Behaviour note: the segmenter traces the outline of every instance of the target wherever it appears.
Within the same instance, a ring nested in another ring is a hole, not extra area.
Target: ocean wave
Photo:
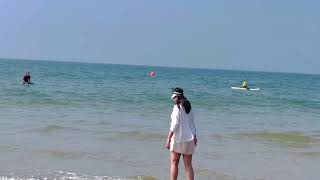
[[[135,131],[131,131],[129,132],[118,132],[113,134],[113,136],[111,136],[100,138],[103,140],[107,140],[124,139],[132,139],[140,141],[153,141],[151,142],[158,141],[164,141],[166,138],[167,137],[163,134],[153,133],[147,132]]]
[[[71,127],[56,125],[49,125],[39,128],[28,130],[26,131],[28,132],[43,133],[50,133],[58,131],[67,130],[78,130],[78,129]]]
[[[199,168],[200,169],[195,169],[195,173],[200,176],[208,177],[209,180],[209,178],[211,179],[228,180],[235,180],[239,178],[234,177],[234,176],[219,172],[218,172],[211,170],[207,169],[203,169]]]
[[[37,150],[32,152],[42,155],[49,156],[54,158],[65,159],[80,159],[89,156],[89,154],[85,152],[72,151],[56,150]]]
[[[264,132],[246,133],[241,133],[235,134],[235,137],[248,139],[265,141],[270,142],[276,143],[282,146],[302,148],[314,146],[319,145],[320,141],[320,139],[316,138],[313,136],[307,135],[302,132],[272,132],[262,131]]]
[[[0,151],[13,151],[17,149],[17,147],[16,146],[8,145],[0,145]]]
[[[313,151],[309,152],[302,152],[299,154],[307,157],[315,158],[315,157],[319,158],[320,156],[320,151]]]
[[[0,174],[0,180],[157,180],[157,178],[150,176],[140,176],[126,177],[122,177],[102,176],[98,176],[83,174],[79,174],[68,172],[58,171],[54,171],[56,172],[49,173],[47,174],[37,173],[33,175],[22,176],[14,175],[15,174],[8,176],[1,176]]]

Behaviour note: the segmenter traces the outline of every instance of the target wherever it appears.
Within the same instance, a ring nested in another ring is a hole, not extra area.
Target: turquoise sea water
[[[318,163],[320,159],[320,75],[255,72],[139,66],[41,61],[12,60],[2,59],[0,65],[0,179],[12,177],[26,179],[30,178],[93,179],[169,179],[169,152],[164,148],[169,126],[172,107],[171,87],[183,87],[196,115],[196,123],[199,139],[199,145],[194,156],[194,164],[196,179],[259,179],[285,180],[318,179]],[[238,86],[244,79],[248,79],[251,87],[259,87],[260,91],[231,90],[230,86]],[[20,85],[25,71],[30,71],[34,85]],[[154,79],[147,75],[154,70],[158,75]],[[185,177],[182,162],[180,169],[181,180]]]

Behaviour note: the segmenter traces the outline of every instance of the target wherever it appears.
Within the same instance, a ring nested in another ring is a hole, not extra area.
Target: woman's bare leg
[[[179,160],[181,155],[180,153],[172,152],[171,153],[171,180],[177,180],[178,174],[178,168]]]
[[[192,165],[192,154],[188,155],[189,154],[184,154],[183,156],[184,164],[187,176],[187,179],[190,180],[194,180],[194,173]]]

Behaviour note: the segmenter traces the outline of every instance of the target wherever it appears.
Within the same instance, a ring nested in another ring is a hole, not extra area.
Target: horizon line
[[[70,60],[64,61],[66,60],[61,60],[41,59],[35,59],[25,58],[27,59],[20,58],[0,57],[0,60],[11,60],[30,61],[37,61],[56,62],[74,63],[87,64],[96,64],[115,65],[121,65],[134,66],[153,67],[175,68],[182,69],[190,69],[209,70],[213,70],[232,71],[241,71],[250,72],[269,73],[273,73],[292,74],[311,75],[320,75],[320,73],[313,73],[293,72],[286,72],[274,71],[254,70],[233,69],[223,69],[204,67],[195,67],[179,66],[175,66],[159,65],[155,65],[135,64],[131,64],[117,63],[97,62],[92,62],[84,61],[86,62],[74,60]]]

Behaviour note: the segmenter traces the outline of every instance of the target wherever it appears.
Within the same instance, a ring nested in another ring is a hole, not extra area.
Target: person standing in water
[[[172,180],[177,180],[178,174],[178,166],[181,155],[183,155],[183,159],[186,172],[188,180],[194,180],[194,173],[192,165],[192,156],[195,151],[195,148],[197,144],[196,129],[194,121],[194,115],[191,108],[191,104],[183,94],[183,89],[179,88],[174,88],[171,99],[172,98],[174,102],[174,106],[171,115],[171,124],[169,133],[167,138],[166,147],[168,149],[171,151],[171,171],[170,175]]]
[[[31,79],[30,72],[27,72],[23,78],[23,84],[27,84],[25,83],[29,84],[33,84],[31,82]]]

